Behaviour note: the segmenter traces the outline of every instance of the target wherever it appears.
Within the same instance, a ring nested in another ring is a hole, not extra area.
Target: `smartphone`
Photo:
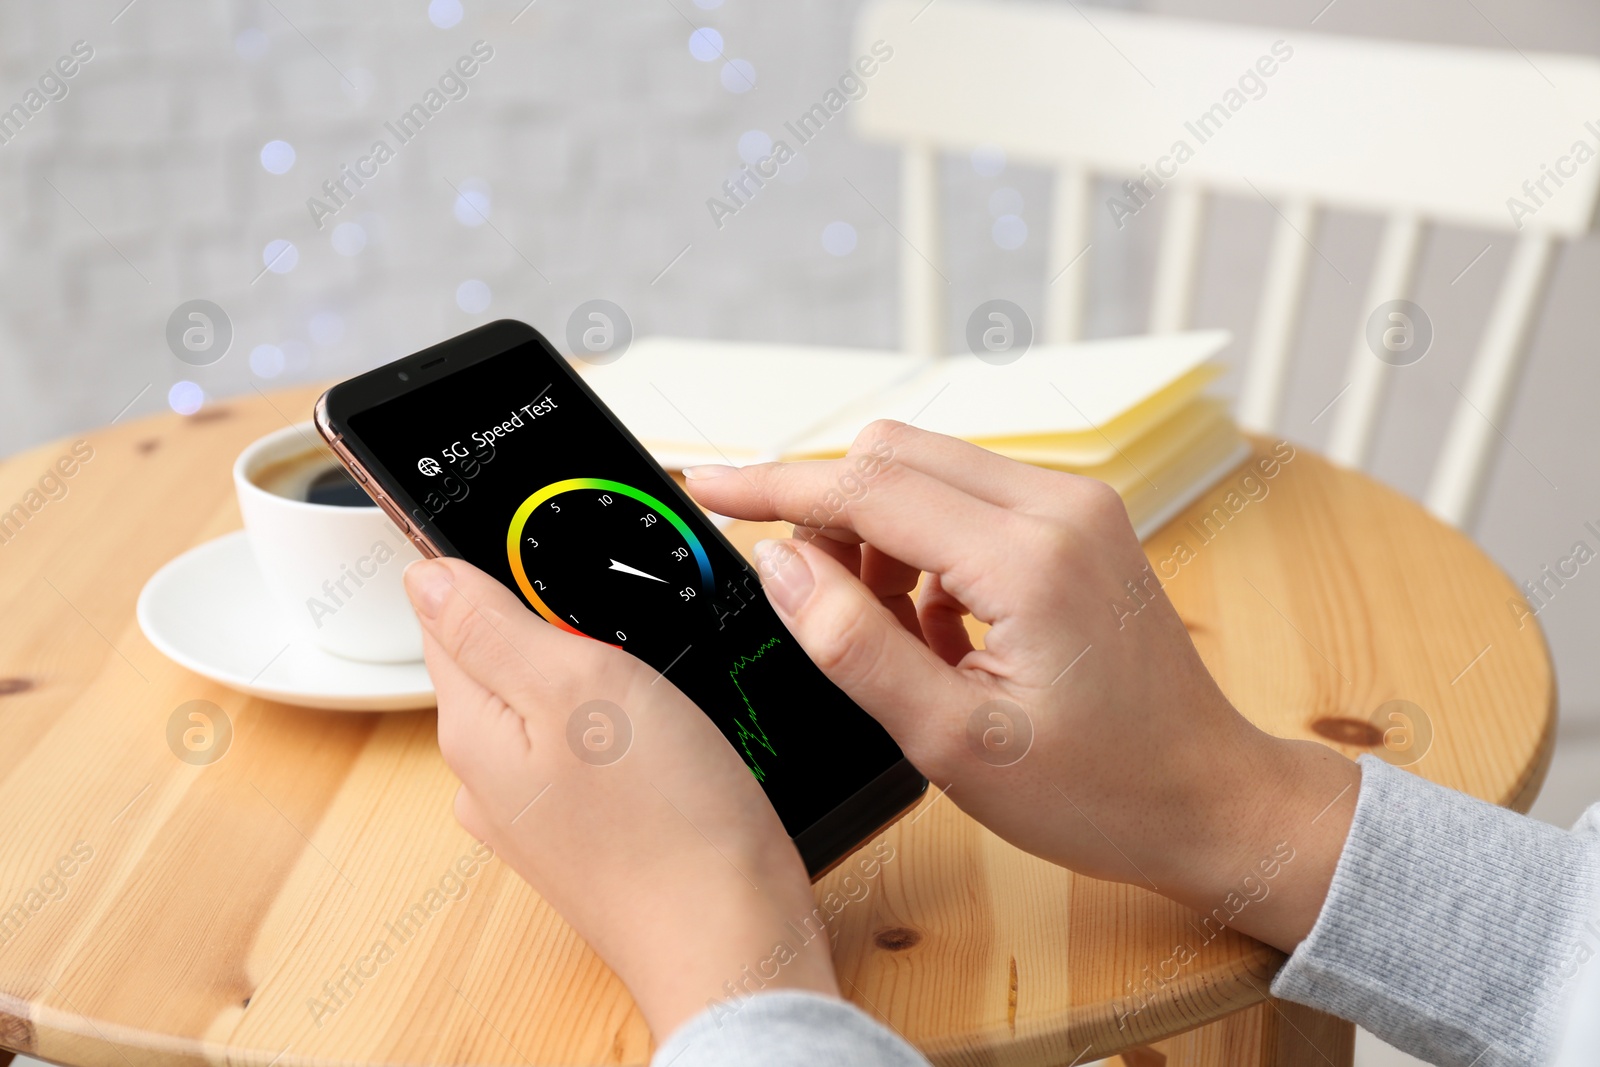
[[[662,673],[711,717],[763,788],[815,879],[913,806],[928,786],[885,730],[816,668],[768,604],[757,574],[543,336],[527,324],[502,319],[336,385],[316,402],[315,424],[351,475],[424,555],[461,557],[498,579],[552,626],[622,648]]]

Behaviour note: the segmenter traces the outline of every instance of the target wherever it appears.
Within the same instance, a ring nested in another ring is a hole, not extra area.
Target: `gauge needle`
[[[608,569],[638,576],[665,583],[665,580],[645,572],[612,559]]]

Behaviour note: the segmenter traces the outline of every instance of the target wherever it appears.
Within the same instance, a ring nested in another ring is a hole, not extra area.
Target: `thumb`
[[[430,658],[429,667],[446,658],[463,678],[497,696],[523,716],[547,707],[567,711],[567,702],[582,691],[586,698],[603,694],[591,691],[620,678],[616,662],[607,655],[614,650],[591,639],[562,631],[535,616],[505,585],[462,559],[445,557],[413,561],[404,572],[405,586],[424,633],[437,642],[439,656]]]
[[[969,681],[960,671],[938,658],[917,636],[909,632],[854,574],[822,550],[807,542],[768,540],[755,546],[757,565],[770,601],[791,633],[825,675],[886,728],[914,763],[940,742],[927,734],[945,719],[936,710],[967,705]]]

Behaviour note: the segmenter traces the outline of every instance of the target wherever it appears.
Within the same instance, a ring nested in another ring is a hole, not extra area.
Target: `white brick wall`
[[[0,452],[107,419],[146,382],[156,383],[132,414],[160,409],[170,383],[188,376],[219,397],[248,387],[251,347],[308,340],[309,316],[333,310],[347,323],[341,343],[312,349],[301,379],[347,374],[497,315],[518,315],[558,334],[571,307],[600,294],[624,304],[642,331],[894,346],[898,240],[843,182],[847,175],[892,216],[897,185],[893,152],[854,141],[842,123],[808,150],[806,179],[775,184],[717,233],[703,204],[736,166],[738,134],[758,126],[781,136],[781,122],[817,96],[847,61],[856,0],[831,0],[789,8],[735,1],[715,10],[618,0],[580,5],[540,2],[510,25],[522,2],[468,3],[465,21],[444,31],[428,23],[425,4],[280,2],[293,28],[266,3],[192,4],[142,0],[119,17],[56,6],[0,9],[1,101],[12,98],[80,37],[96,48],[63,101],[50,103],[0,155],[0,280],[9,296],[0,312],[0,366],[13,386],[0,392]],[[319,233],[303,202],[385,131],[479,37],[496,47],[463,100],[453,101]],[[1019,288],[1037,298],[1043,259],[1038,242],[1007,254],[987,240],[987,187],[959,159],[950,163],[952,217],[976,222],[952,233],[960,303]],[[170,357],[161,338],[166,315],[179,301],[202,296],[221,303],[237,326],[233,351],[216,366],[194,370]],[[726,53],[755,63],[758,89],[738,96],[720,87],[719,66],[689,56],[687,18],[724,34]],[[515,252],[488,227],[464,227],[453,218],[451,186],[471,177],[490,183],[493,225],[516,245]],[[333,224],[359,219],[373,231],[367,250],[347,260],[327,243]],[[836,218],[855,224],[861,237],[855,254],[838,260],[821,249],[820,230]],[[255,280],[264,245],[281,237],[298,246],[299,266]],[[483,316],[456,309],[454,288],[467,277],[488,282],[495,300]],[[276,138],[292,143],[298,159],[287,175],[269,175],[257,161],[261,145]],[[1041,177],[1012,175],[1000,180],[1027,183],[1035,235],[1046,228]],[[260,58],[241,56],[234,41],[252,29],[266,40]],[[693,250],[654,287],[649,282],[691,241]]]

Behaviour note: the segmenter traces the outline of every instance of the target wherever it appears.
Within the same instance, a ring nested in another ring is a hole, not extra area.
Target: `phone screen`
[[[799,834],[900,761],[901,752],[885,730],[828,680],[800,648],[767,602],[756,572],[719,537],[700,511],[584,391],[558,357],[535,341],[467,365],[424,386],[349,415],[346,424],[418,508],[412,516],[436,532],[436,543],[501,580],[552,626],[622,648],[663,674],[712,718],[763,787],[791,837]]]

